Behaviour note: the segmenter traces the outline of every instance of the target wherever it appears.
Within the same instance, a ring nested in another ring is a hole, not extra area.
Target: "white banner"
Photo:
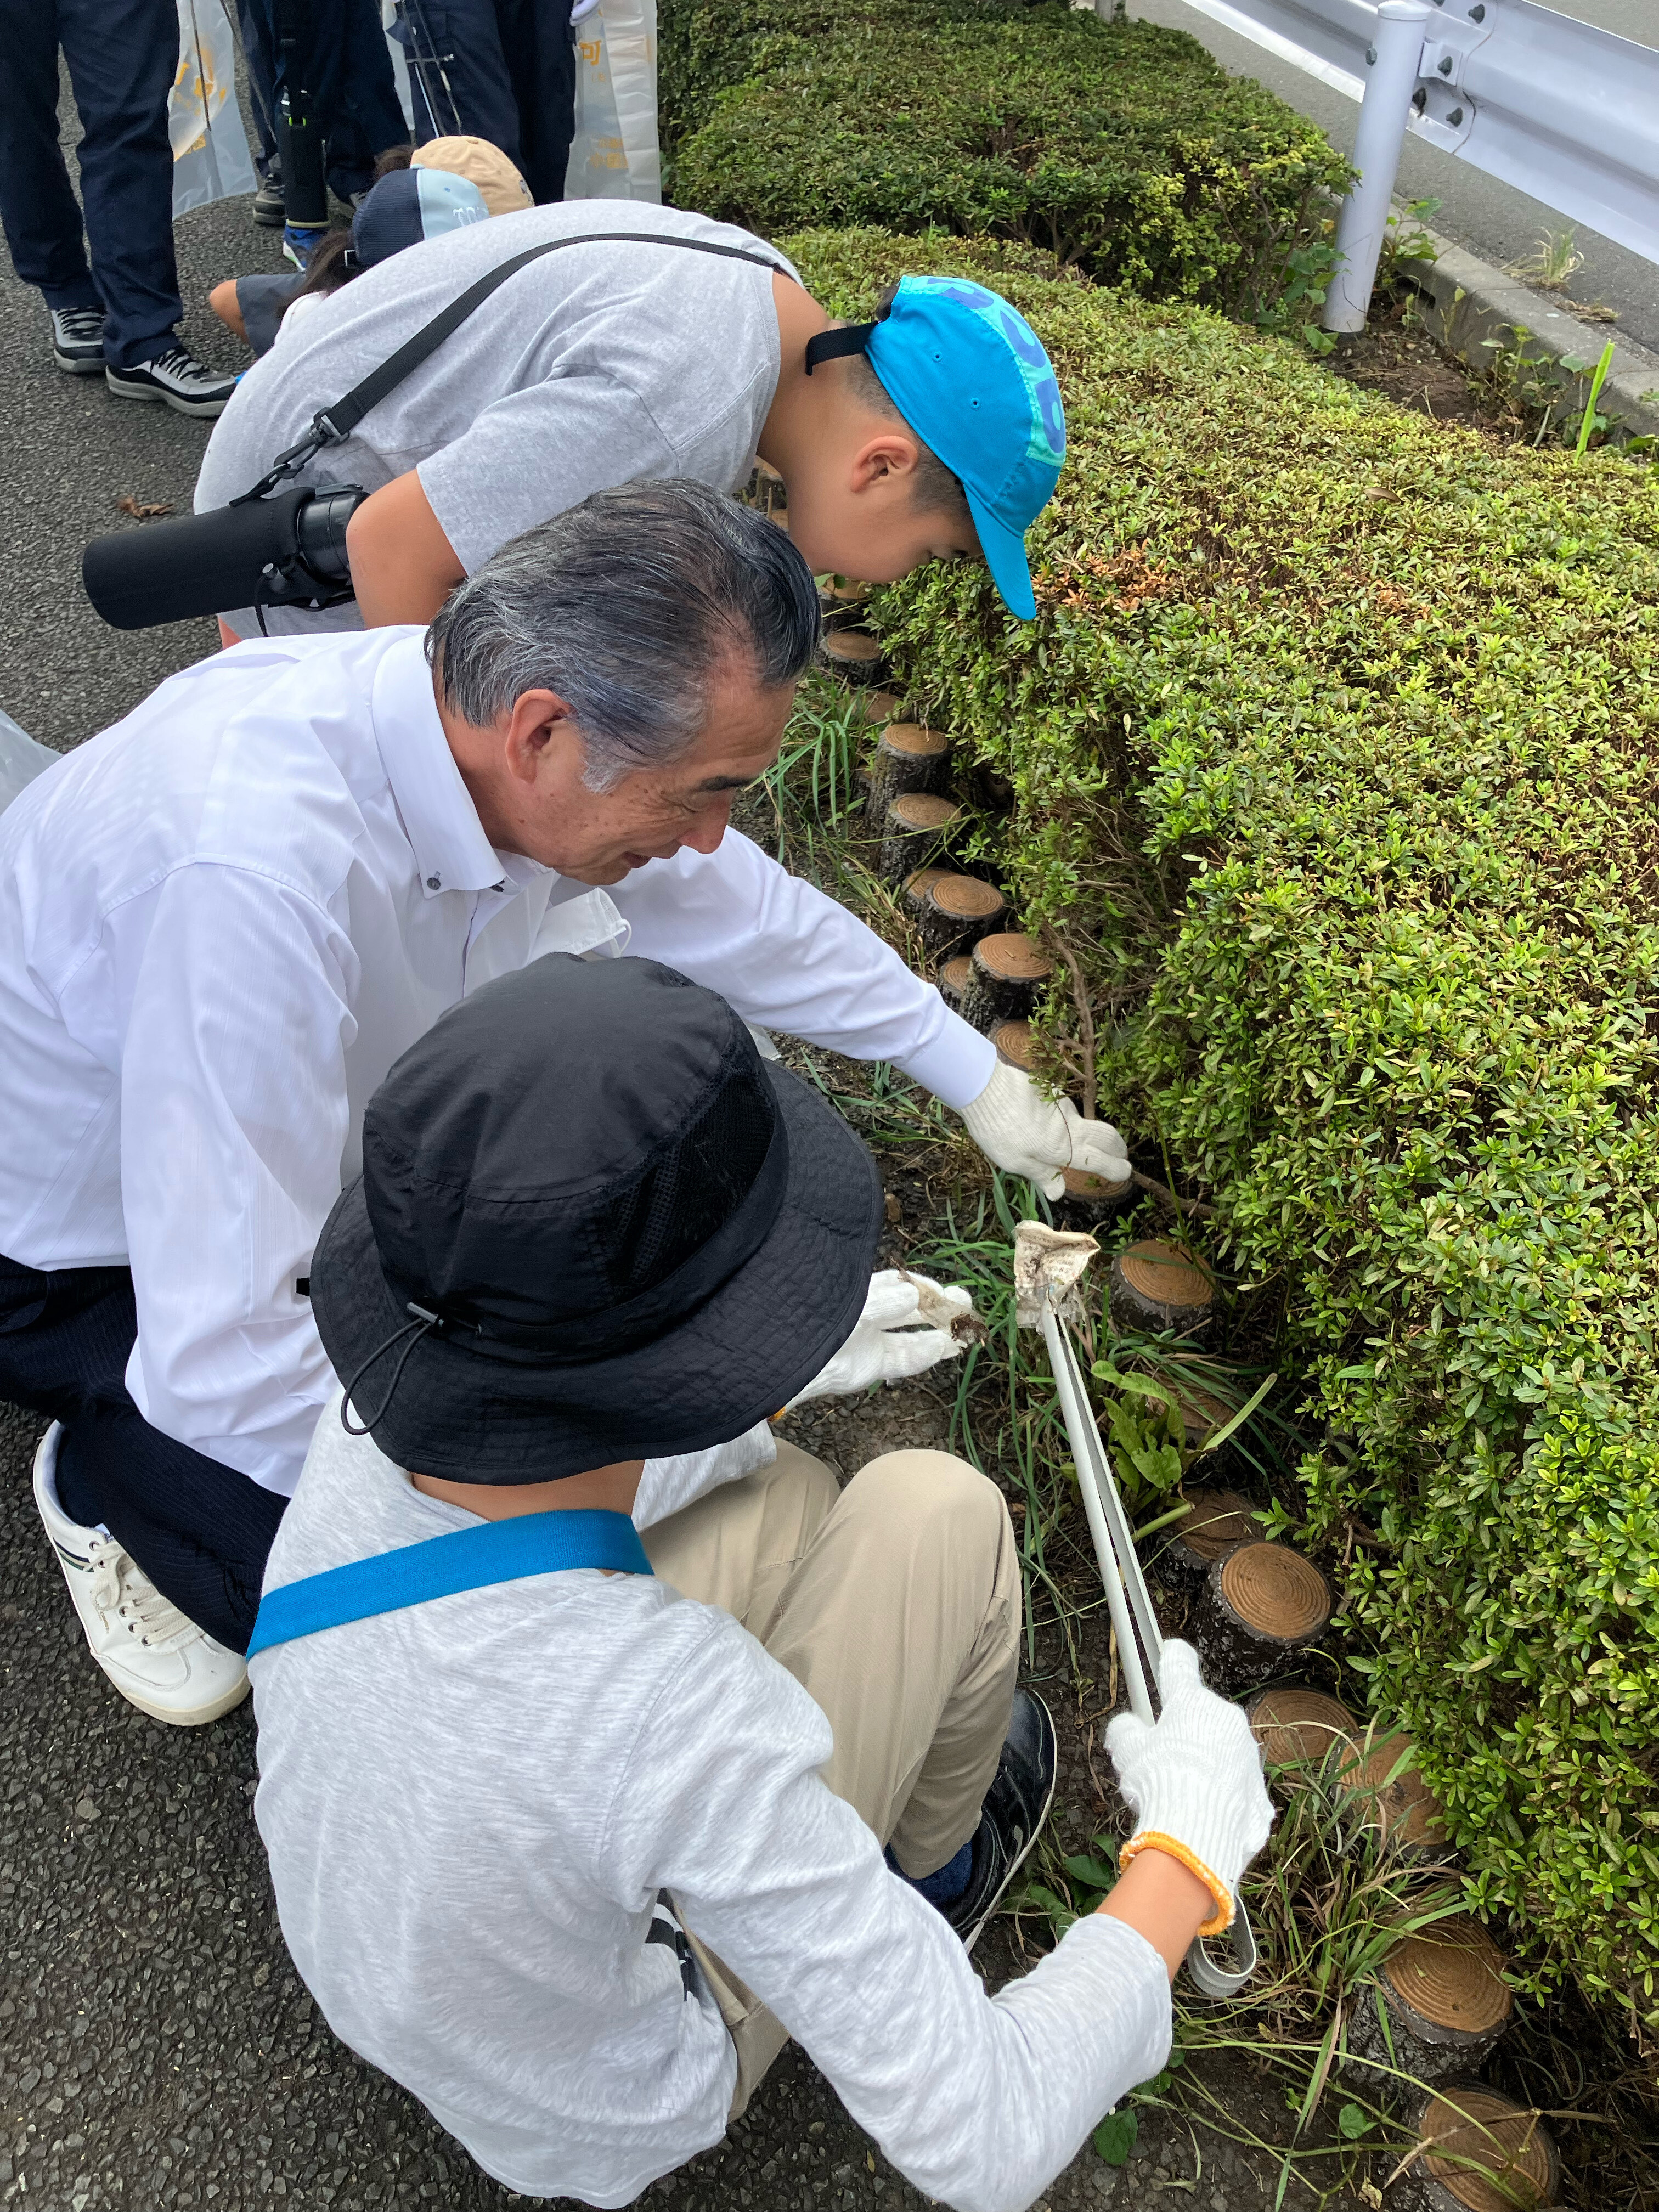
[[[616,198],[661,203],[661,167],[657,129],[657,0],[603,0],[574,25],[578,43],[575,129],[565,185],[566,198]]]
[[[180,49],[179,68],[168,101],[168,127],[174,166],[173,210],[175,219],[187,210],[231,196],[253,193],[258,185],[235,93],[235,42],[222,0],[178,0]]]

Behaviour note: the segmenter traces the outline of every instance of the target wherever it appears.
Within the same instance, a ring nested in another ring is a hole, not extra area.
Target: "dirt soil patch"
[[[1492,375],[1473,370],[1432,338],[1413,312],[1411,295],[1377,304],[1366,330],[1339,339],[1326,364],[1334,374],[1438,422],[1457,424],[1486,433],[1501,444],[1530,443],[1538,426]]]

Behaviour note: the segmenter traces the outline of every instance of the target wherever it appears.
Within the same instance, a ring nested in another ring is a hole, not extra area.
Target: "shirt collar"
[[[448,743],[436,705],[430,671],[424,654],[424,629],[404,629],[380,660],[371,690],[371,712],[380,756],[428,896],[451,890],[482,891],[500,886],[508,871],[483,830]]]

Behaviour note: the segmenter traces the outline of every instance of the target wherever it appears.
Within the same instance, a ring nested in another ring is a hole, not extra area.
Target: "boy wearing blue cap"
[[[367,413],[349,440],[326,447],[295,479],[355,483],[371,491],[348,533],[355,602],[327,609],[270,609],[272,631],[428,622],[450,590],[502,545],[600,489],[630,481],[687,477],[726,491],[744,483],[757,456],[785,478],[791,534],[814,570],[890,581],[930,558],[985,558],[1011,611],[1028,620],[1036,611],[1024,536],[1052,492],[1064,457],[1060,394],[1042,343],[1016,310],[988,289],[957,277],[906,276],[871,325],[835,325],[775,246],[692,212],[623,203],[544,206],[428,240],[364,274],[244,379],[210,442],[196,493],[198,512],[228,504],[304,437],[314,415],[343,396],[481,279],[529,247],[556,246],[489,294],[419,366]],[[251,608],[224,617],[228,634],[246,637],[259,627]]]

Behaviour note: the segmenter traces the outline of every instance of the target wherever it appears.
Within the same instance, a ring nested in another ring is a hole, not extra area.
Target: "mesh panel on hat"
[[[597,1265],[617,1301],[637,1296],[668,1277],[722,1228],[752,1188],[772,1140],[775,1109],[769,1090],[757,1070],[729,1074],[714,1099],[677,1146],[664,1153],[631,1185],[599,1210],[594,1223]]]

